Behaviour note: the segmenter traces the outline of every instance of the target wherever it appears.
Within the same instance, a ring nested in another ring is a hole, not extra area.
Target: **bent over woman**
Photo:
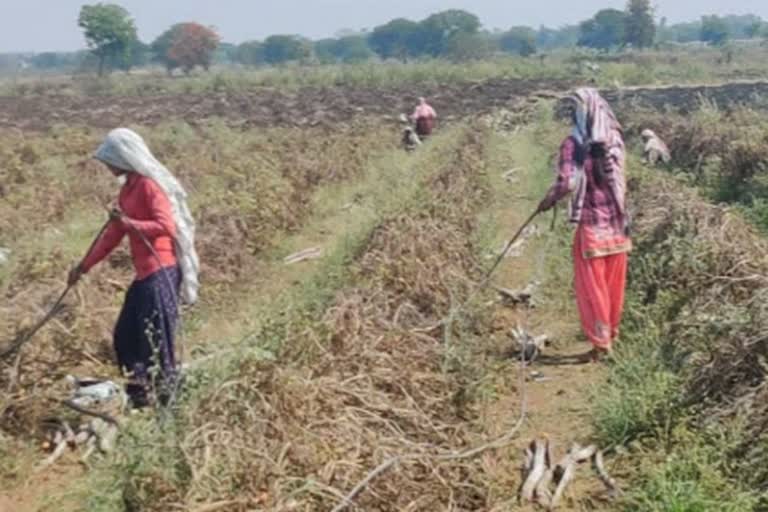
[[[424,97],[419,98],[419,103],[411,117],[412,120],[415,124],[416,133],[422,142],[432,135],[437,118],[437,114],[433,107],[428,102]]]
[[[127,234],[136,278],[127,292],[114,332],[113,343],[120,369],[133,379],[127,391],[135,407],[147,405],[150,385],[156,384],[159,398],[166,398],[176,373],[174,338],[180,299],[193,304],[197,298],[199,264],[194,245],[194,224],[186,203],[186,193],[179,183],[161,163],[156,160],[141,137],[131,130],[122,128],[111,131],[94,156],[124,183],[118,196],[118,207],[111,212],[109,224],[89,254],[70,272],[69,283],[73,285],[114,250]]]
[[[622,128],[608,103],[593,89],[578,89],[573,97],[573,132],[561,144],[557,178],[539,207],[540,211],[551,209],[558,201],[571,193],[569,220],[577,226],[573,246],[575,278],[575,292],[583,330],[593,347],[591,355],[595,361],[603,354],[610,353],[618,336],[624,303],[628,258],[632,245],[628,230],[629,221],[626,204],[625,151]]]

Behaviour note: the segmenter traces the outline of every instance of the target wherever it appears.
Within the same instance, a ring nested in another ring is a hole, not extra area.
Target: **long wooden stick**
[[[56,315],[63,301],[73,287],[68,285],[44,317],[39,320],[30,331],[22,332],[8,347],[0,353],[0,359],[3,359],[11,355],[21,348],[25,344],[45,325]]]
[[[486,274],[484,278],[482,287],[489,281],[491,277],[506,257],[513,246],[518,240],[525,230],[533,221],[540,212],[538,209],[533,212],[508,243],[493,265]]]
[[[103,420],[103,421],[116,427],[120,427],[118,421],[113,417],[107,414],[96,411],[93,411],[81,406],[80,406],[71,400],[66,400],[61,403],[74,411],[84,415],[89,416]]]
[[[42,319],[36,323],[32,329],[21,334],[11,343],[9,347],[0,352],[0,359],[4,359],[18,350],[35,336],[39,330],[49,322],[58,312],[61,305],[66,297],[74,286],[68,284],[57,300]],[[112,220],[110,218],[102,227],[97,235],[92,242],[89,249],[86,253],[86,255],[91,252],[106,230]]]

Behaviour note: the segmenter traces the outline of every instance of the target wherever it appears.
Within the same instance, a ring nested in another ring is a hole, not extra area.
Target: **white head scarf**
[[[181,298],[185,303],[192,304],[196,303],[199,286],[199,259],[194,246],[195,224],[187,204],[187,194],[177,179],[154,157],[142,137],[128,128],[119,128],[110,132],[96,153],[95,158],[103,162],[127,171],[132,171],[155,181],[166,194],[172,206],[173,217],[176,225],[176,240],[177,257],[182,273]]]

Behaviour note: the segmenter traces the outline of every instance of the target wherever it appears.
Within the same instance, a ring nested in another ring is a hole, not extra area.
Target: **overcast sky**
[[[192,21],[216,27],[225,41],[237,43],[278,33],[299,34],[314,38],[329,36],[344,28],[360,29],[373,27],[396,17],[407,17],[417,20],[437,11],[450,8],[463,8],[478,14],[487,28],[506,28],[513,25],[556,26],[580,21],[589,17],[600,8],[609,7],[623,8],[626,0],[281,0],[112,0],[129,10],[135,18],[141,39],[149,42],[175,22]],[[70,50],[82,48],[84,44],[76,22],[82,0],[0,0],[0,52],[23,51]],[[768,0],[657,0],[659,16],[666,16],[671,21],[689,21],[703,14],[754,13],[768,19]]]

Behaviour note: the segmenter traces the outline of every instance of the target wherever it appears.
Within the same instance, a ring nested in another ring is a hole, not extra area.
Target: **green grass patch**
[[[686,203],[713,216],[708,226],[699,218],[680,215],[658,220],[656,225],[643,223],[635,238],[635,250],[631,257],[628,295],[621,339],[609,368],[606,383],[595,392],[594,419],[596,437],[604,447],[631,447],[629,460],[620,461],[629,477],[629,493],[621,503],[623,510],[655,512],[668,511],[691,512],[720,510],[745,512],[759,509],[759,492],[735,453],[743,448],[745,430],[730,415],[714,419],[711,412],[720,410],[714,397],[696,398],[694,385],[706,370],[706,359],[727,343],[730,336],[741,336],[749,325],[750,311],[741,301],[745,298],[739,293],[718,296],[709,289],[716,286],[719,269],[731,255],[726,248],[711,246],[718,238],[708,238],[708,230],[715,232],[725,228],[713,223],[718,219],[698,196],[685,192],[683,186],[663,183],[654,175],[642,176],[635,194],[650,194],[637,200],[640,207],[661,208],[651,194],[670,194],[676,185],[680,187],[677,209],[685,210]]]

